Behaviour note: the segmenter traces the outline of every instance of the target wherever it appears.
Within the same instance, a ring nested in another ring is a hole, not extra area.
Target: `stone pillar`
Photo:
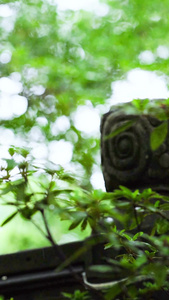
[[[166,138],[159,148],[154,151],[151,149],[150,138],[153,129],[158,126],[163,122],[159,120],[151,114],[135,114],[131,104],[127,104],[129,103],[116,106],[109,112],[103,116],[101,126],[101,148],[102,166],[103,174],[107,191],[110,192],[122,185],[127,187],[133,190],[138,189],[142,190],[146,188],[152,188],[152,189],[165,194],[169,194],[169,133]]]

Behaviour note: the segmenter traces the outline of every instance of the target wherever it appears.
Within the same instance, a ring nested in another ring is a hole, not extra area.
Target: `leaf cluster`
[[[168,64],[169,56],[159,53],[159,46],[168,52],[169,28],[169,20],[166,11],[168,0],[156,0],[152,1],[142,0],[118,1],[104,0],[102,2],[108,10],[105,15],[84,11],[74,12],[70,10],[63,13],[58,12],[52,1],[41,0],[29,1],[24,0],[12,1],[6,0],[3,4],[8,12],[12,10],[12,17],[0,17],[0,36],[1,40],[0,55],[0,76],[17,81],[22,85],[22,91],[18,94],[28,99],[28,106],[26,112],[20,116],[13,114],[9,119],[1,118],[1,128],[9,130],[27,144],[31,143],[30,139],[34,130],[40,132],[36,146],[40,143],[47,145],[54,140],[60,140],[69,141],[74,147],[72,162],[77,166],[82,168],[84,175],[81,182],[77,181],[75,177],[60,166],[41,166],[32,160],[29,149],[10,146],[9,151],[10,158],[5,158],[1,166],[0,175],[0,201],[2,205],[9,205],[13,207],[13,212],[0,225],[5,226],[19,214],[25,219],[35,224],[34,217],[39,212],[44,222],[45,232],[40,229],[52,245],[56,246],[50,232],[45,216],[46,211],[52,209],[58,218],[70,221],[69,231],[79,227],[83,230],[89,225],[94,234],[100,233],[103,237],[105,250],[118,252],[116,257],[104,259],[106,263],[91,267],[102,274],[109,273],[115,273],[117,281],[110,286],[103,287],[101,292],[105,299],[129,299],[152,298],[153,292],[157,290],[168,292],[168,213],[169,207],[168,198],[158,194],[150,189],[143,191],[131,191],[125,187],[121,187],[113,193],[106,193],[100,190],[92,190],[89,180],[92,174],[99,147],[99,142],[97,138],[83,134],[76,126],[74,118],[75,111],[82,105],[87,105],[100,112],[104,109],[112,93],[112,83],[120,79],[125,79],[125,73],[137,68],[155,72],[167,77],[169,73]],[[151,114],[159,120],[151,135],[151,147],[154,152],[164,141],[168,133],[169,99],[152,102],[147,99],[140,101],[135,99],[131,105],[125,105],[125,113],[132,114]],[[51,131],[56,121],[60,116],[64,116],[70,121],[70,128],[65,131]],[[134,123],[129,121],[105,138],[111,138],[123,131],[129,129]],[[140,54],[148,50],[154,57],[154,62],[141,61]],[[77,291],[72,295],[66,293],[65,297],[75,299],[86,299],[86,293]],[[5,53],[12,55],[10,61],[5,63],[2,59]],[[85,99],[90,99],[89,106]]]
[[[73,230],[80,225],[81,230],[85,230],[86,226],[90,226],[93,233],[89,245],[86,241],[86,246],[80,250],[71,257],[67,259],[61,254],[62,262],[62,268],[68,265],[81,254],[89,250],[92,246],[99,247],[100,242],[104,249],[103,254],[100,262],[90,265],[88,271],[97,273],[100,276],[108,276],[108,283],[102,283],[95,288],[91,284],[90,289],[98,289],[104,299],[109,300],[121,297],[120,299],[141,299],[144,295],[150,298],[156,291],[168,289],[168,272],[169,242],[168,233],[169,217],[168,213],[169,207],[169,198],[149,189],[141,191],[137,190],[133,191],[123,186],[111,193],[107,193],[101,190],[93,190],[89,192],[78,186],[77,181],[73,174],[68,173],[62,168],[58,166],[52,169],[47,167],[40,170],[29,161],[29,153],[26,154],[20,149],[12,147],[8,150],[11,155],[11,160],[6,161],[6,169],[4,168],[8,175],[1,178],[0,192],[2,205],[9,205],[14,207],[14,212],[10,215],[2,222],[1,226],[5,226],[18,214],[38,226],[34,220],[34,214],[40,213],[44,222],[45,228],[39,228],[54,247],[58,248],[52,236],[44,213],[52,207],[57,218],[70,221],[69,230]],[[75,295],[64,294],[64,297],[75,299],[86,299],[91,296],[85,292],[75,291]],[[17,179],[14,179],[11,173],[17,167]],[[23,160],[17,163],[16,156],[19,154]],[[101,238],[101,240],[94,239],[98,234]],[[112,255],[106,255],[108,250]]]
[[[154,127],[151,133],[150,138],[150,146],[153,151],[157,150],[165,140],[168,134],[168,129],[169,107],[169,99],[163,99],[150,101],[149,99],[145,99],[141,100],[139,99],[135,99],[131,102],[126,104],[121,104],[117,105],[114,109],[112,106],[112,111],[123,114],[132,116],[131,120],[126,121],[120,126],[116,129],[112,131],[109,135],[105,136],[104,139],[105,140],[112,138],[124,131],[128,129],[136,123],[139,115],[145,116],[150,118],[154,125]]]

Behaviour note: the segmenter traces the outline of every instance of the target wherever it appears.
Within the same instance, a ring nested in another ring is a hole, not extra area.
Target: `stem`
[[[56,251],[57,256],[59,257],[62,262],[64,262],[67,258],[65,254],[63,252],[59,246],[54,240],[50,231],[46,218],[44,210],[42,210],[44,209],[40,210],[45,227],[47,233],[46,237],[50,242],[55,249]],[[86,287],[83,281],[79,275],[77,275],[72,266],[73,265],[69,265],[68,267],[70,271],[76,280],[85,288],[86,288]]]
[[[38,224],[35,223],[34,220],[31,219],[32,224],[37,228],[46,239],[48,239],[47,235],[45,233]]]
[[[59,246],[54,240],[50,231],[45,214],[44,210],[42,209],[40,210],[42,217],[42,218],[44,222],[45,228],[47,232],[46,238],[47,238],[55,249],[56,251],[56,253],[62,262],[66,262],[65,261],[67,258],[65,254],[63,252]],[[93,294],[96,294],[98,300],[102,300],[104,299],[102,293],[96,290],[94,290],[90,287],[86,286],[83,280],[74,270],[73,266],[70,264],[69,263],[68,268],[69,270],[77,282],[86,289],[86,288],[91,291],[95,293]]]
[[[151,213],[159,215],[163,218],[169,222],[169,219],[166,215],[159,211],[152,212],[151,209],[150,209],[147,207],[143,205],[139,204],[138,207],[142,208],[151,212]]]
[[[45,227],[47,233],[46,237],[52,245],[57,251],[57,254],[62,261],[65,261],[66,257],[62,251],[61,250],[59,246],[54,240],[50,231],[46,218],[45,214],[43,209],[41,210],[40,210],[42,217]]]
[[[134,215],[136,222],[137,226],[137,230],[140,231],[141,231],[140,225],[138,221],[138,218],[136,208],[134,204],[133,205]]]

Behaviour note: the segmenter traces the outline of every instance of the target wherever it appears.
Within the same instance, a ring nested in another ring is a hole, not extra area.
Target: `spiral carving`
[[[102,123],[101,129],[102,133],[102,140],[101,144],[102,152],[102,163],[103,173],[106,185],[107,190],[111,191],[120,185],[124,185],[127,183],[131,183],[140,179],[143,173],[147,167],[148,160],[151,153],[150,148],[149,141],[151,126],[149,122],[146,117],[142,116],[137,116],[120,114],[111,112],[104,117]],[[129,121],[132,121],[130,127],[123,131],[113,137],[111,137],[112,132],[114,132],[125,126]]]

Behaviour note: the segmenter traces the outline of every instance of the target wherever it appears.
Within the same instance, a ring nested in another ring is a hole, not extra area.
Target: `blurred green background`
[[[0,0],[0,157],[1,177],[3,177],[4,158],[9,158],[8,147],[12,145],[19,147],[28,147],[30,151],[30,156],[34,164],[39,167],[46,164],[59,164],[74,173],[78,178],[80,186],[87,190],[94,188],[104,188],[103,180],[100,167],[100,140],[99,128],[101,115],[108,111],[110,106],[120,101],[124,102],[137,98],[154,98],[169,97],[168,87],[169,77],[168,63],[169,59],[169,20],[168,16],[169,4],[167,0],[113,0],[91,1],[82,9],[72,1],[73,9],[70,9],[71,0],[69,0],[69,9],[63,9],[56,0],[22,0],[10,1]],[[49,245],[33,225],[17,216],[13,221],[0,229],[0,254],[31,248]],[[57,220],[52,212],[47,216],[56,240],[60,243],[81,239],[90,234],[89,228],[81,234],[80,229],[68,232],[69,222]],[[11,213],[13,208],[1,206],[0,211],[0,223]],[[40,218],[37,214],[36,219],[41,224]],[[14,172],[11,176],[16,177],[18,172]]]

